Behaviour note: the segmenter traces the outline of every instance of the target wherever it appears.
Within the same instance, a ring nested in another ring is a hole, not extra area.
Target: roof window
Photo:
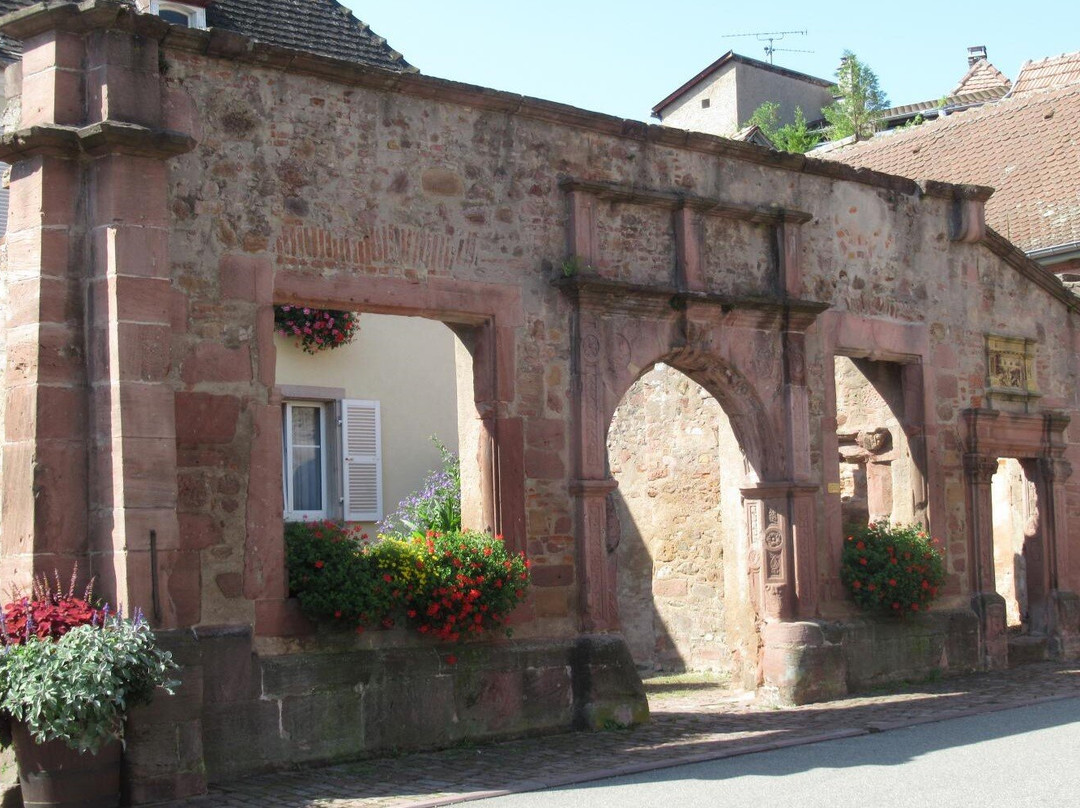
[[[150,13],[155,14],[167,22],[191,28],[206,29],[206,22],[205,9],[196,5],[174,2],[170,0],[152,0],[150,4]]]

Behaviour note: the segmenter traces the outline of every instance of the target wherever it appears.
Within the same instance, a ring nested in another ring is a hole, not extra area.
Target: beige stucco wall
[[[291,339],[275,335],[277,384],[344,389],[346,398],[380,401],[381,416],[383,499],[383,515],[393,512],[399,502],[419,487],[427,472],[440,466],[439,454],[430,438],[434,435],[453,451],[458,451],[457,402],[454,335],[443,323],[423,318],[365,314],[360,319],[360,332],[351,344],[314,355],[303,353]]]
[[[734,134],[740,127],[736,87],[737,73],[733,64],[728,64],[708,79],[690,90],[685,96],[674,103],[664,114],[662,121],[664,125],[723,136]],[[708,99],[709,108],[702,108],[702,101]]]
[[[737,110],[740,121],[744,123],[762,103],[771,102],[779,104],[779,123],[783,125],[794,122],[795,107],[801,107],[807,121],[812,121],[821,117],[821,108],[833,102],[832,95],[827,87],[823,87],[788,76],[763,70],[752,65],[736,64]]]
[[[1027,477],[1021,464],[1014,458],[998,458],[999,467],[992,480],[995,581],[996,590],[1005,600],[1007,621],[1010,626],[1019,626],[1023,622],[1029,622],[1025,544],[1030,536],[1037,535],[1037,510],[1039,506],[1035,487]]]

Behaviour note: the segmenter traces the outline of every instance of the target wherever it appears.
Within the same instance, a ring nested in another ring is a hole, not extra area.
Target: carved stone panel
[[[1023,400],[1038,396],[1035,374],[1035,342],[1027,339],[990,335],[986,335],[987,363],[987,380],[988,396],[991,401],[1012,400]]]

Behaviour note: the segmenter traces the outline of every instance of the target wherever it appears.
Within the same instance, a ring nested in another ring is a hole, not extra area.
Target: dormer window
[[[170,23],[192,28],[206,29],[206,20],[205,9],[199,5],[175,2],[168,0],[151,0],[149,11]]]

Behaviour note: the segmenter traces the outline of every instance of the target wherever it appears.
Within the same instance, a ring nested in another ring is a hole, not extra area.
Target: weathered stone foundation
[[[616,635],[584,636],[563,641],[518,641],[452,646],[427,644],[375,649],[348,648],[348,635],[325,636],[321,652],[259,653],[249,630],[229,628],[174,632],[162,638],[183,665],[183,684],[175,697],[160,697],[153,705],[136,710],[130,719],[125,765],[132,803],[152,802],[201,791],[206,782],[297,765],[329,763],[405,750],[445,747],[467,739],[494,739],[559,731],[639,724],[648,720],[647,699],[624,642]]]
[[[765,695],[781,703],[803,704],[836,698],[886,684],[943,675],[966,673],[979,668],[979,623],[974,613],[966,610],[934,612],[901,620],[867,618],[835,623],[816,622],[778,623],[767,625],[763,632],[763,665],[766,682]]]

